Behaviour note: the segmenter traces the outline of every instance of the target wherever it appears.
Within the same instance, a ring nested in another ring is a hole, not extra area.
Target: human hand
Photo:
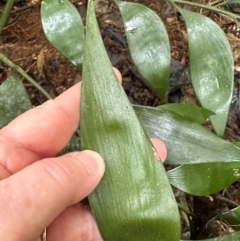
[[[65,92],[54,100],[48,101],[42,105],[28,111],[15,119],[7,126],[0,130],[0,240],[17,241],[35,241],[40,235],[45,227],[47,227],[47,241],[67,241],[71,240],[88,241],[102,241],[95,222],[90,210],[89,206],[83,206],[78,202],[91,193],[100,180],[104,172],[105,167],[102,158],[96,153],[92,151],[86,151],[70,153],[59,157],[55,157],[65,146],[79,125],[79,118],[80,84],[77,84]],[[166,147],[160,140],[154,139],[153,143],[161,159],[165,161],[166,155]],[[119,72],[115,72],[120,80],[121,78]]]

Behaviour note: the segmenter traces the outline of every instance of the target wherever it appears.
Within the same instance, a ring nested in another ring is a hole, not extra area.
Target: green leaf
[[[181,117],[169,111],[148,107],[134,106],[135,111],[146,131],[150,137],[156,137],[162,139],[166,145],[168,150],[168,155],[166,163],[175,165],[208,162],[225,162],[240,161],[240,149],[234,145],[220,138],[199,124],[188,121]]]
[[[231,210],[229,210],[221,215],[221,216],[224,220],[226,222],[235,230],[239,231],[240,229],[240,207],[236,207],[238,208],[235,208]]]
[[[130,53],[138,71],[145,78],[161,99],[164,99],[167,91],[170,75],[170,65],[171,63],[170,46],[167,32],[164,25],[161,20],[155,12],[148,8],[140,4],[120,1],[116,1],[121,13],[123,20]]]
[[[81,106],[81,144],[83,149],[90,149],[96,151],[102,155],[106,163],[106,171],[104,176],[99,185],[89,197],[89,201],[102,236],[104,241],[115,241],[119,240],[130,241],[136,240],[141,241],[157,240],[168,241],[180,241],[180,222],[178,210],[166,173],[162,164],[155,155],[153,148],[147,136],[142,128],[126,95],[115,75],[105,50],[99,31],[94,11],[93,1],[89,0],[88,4],[86,37],[84,51],[83,76],[82,81]]]
[[[82,68],[83,54],[84,34],[84,30],[81,18],[76,8],[67,0],[43,0],[41,4],[41,18],[44,32],[49,41],[57,50],[74,64],[80,73]]]
[[[192,82],[195,92],[202,106],[216,113],[216,115],[210,117],[212,124],[217,135],[223,136],[228,116],[229,107],[231,102],[233,87],[233,81],[234,75],[232,51],[231,50],[230,45],[222,29],[213,21],[208,17],[179,8],[179,10],[185,20],[188,34],[189,44],[190,68],[191,72]]]
[[[182,165],[172,170],[168,171],[168,176],[171,184],[181,190],[189,194],[199,196],[203,196],[210,195],[224,189],[234,182],[240,178],[240,161],[236,162],[228,162],[227,164],[223,162],[203,163],[190,164]]]
[[[178,115],[186,119],[187,120],[201,124],[205,122],[210,116],[215,114],[214,112],[204,108],[199,107],[194,105],[188,104],[178,104],[172,103],[174,104],[167,104],[159,106],[156,108],[167,110],[177,114]]]
[[[11,75],[1,84],[0,89],[0,128],[2,128],[19,115],[31,108],[32,106],[27,93],[22,83],[17,74],[13,73],[11,73]]]
[[[194,240],[197,241],[239,241],[240,239],[240,232],[235,232],[233,233],[221,236],[214,238],[208,239]],[[185,240],[180,240],[183,241]]]

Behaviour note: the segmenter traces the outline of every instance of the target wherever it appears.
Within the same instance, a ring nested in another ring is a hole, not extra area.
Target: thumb
[[[103,160],[98,154],[92,151],[84,151],[80,152],[70,153],[60,157],[43,159],[23,169],[19,172],[5,179],[0,182],[0,221],[1,225],[0,232],[0,240],[4,240],[7,236],[9,240],[15,241],[28,240],[33,240],[39,236],[44,228],[50,224],[65,208],[78,202],[89,194],[96,186],[103,175],[105,167]]]

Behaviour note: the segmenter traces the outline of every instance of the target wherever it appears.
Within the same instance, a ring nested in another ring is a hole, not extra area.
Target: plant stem
[[[9,15],[14,3],[14,0],[7,0],[7,2],[5,6],[1,15],[0,22],[0,36],[1,34],[3,29],[8,19]]]
[[[177,204],[179,208],[180,209],[186,213],[188,215],[194,217],[196,217],[196,215],[189,210],[189,209],[185,207],[186,206],[180,203],[178,201]]]
[[[20,74],[27,80],[37,89],[48,99],[52,99],[52,96],[45,90],[32,78],[22,69],[18,66],[16,65],[10,60],[2,53],[0,51],[0,60],[6,64],[11,68],[18,72]]]
[[[175,3],[176,3],[192,6],[201,8],[216,12],[217,12],[230,18],[234,20],[234,21],[239,18],[240,18],[240,16],[229,12],[215,7],[210,6],[197,3],[193,2],[186,1],[182,0],[170,0],[170,2]]]

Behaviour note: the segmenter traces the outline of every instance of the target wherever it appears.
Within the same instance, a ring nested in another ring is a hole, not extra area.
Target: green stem
[[[179,198],[179,202],[177,202],[179,208],[183,211],[188,215],[193,217],[197,216],[195,214],[190,211],[186,200],[185,195],[181,190],[180,192],[178,200]]]
[[[1,15],[0,22],[0,35],[1,35],[3,28],[4,28],[9,16],[9,15],[14,3],[14,0],[7,0],[7,2],[5,6]]]
[[[210,6],[197,3],[193,2],[186,1],[182,0],[170,0],[170,2],[175,3],[176,3],[192,6],[201,8],[216,12],[226,16],[234,20],[234,21],[239,18],[240,18],[240,16],[229,12],[215,7]]]
[[[192,223],[192,218],[197,216],[195,214],[191,212],[188,206],[184,191],[183,193],[181,190],[178,198],[180,203],[178,203],[178,206],[180,209],[181,216],[184,221],[186,224],[190,229],[191,237],[194,235],[195,231],[195,229]]]
[[[45,90],[32,78],[27,74],[26,73],[25,71],[18,66],[16,65],[10,60],[2,53],[0,51],[0,60],[6,64],[11,68],[18,72],[20,74],[27,80],[37,89],[48,99],[52,99],[52,96]]]
[[[179,208],[180,209],[186,213],[188,215],[194,217],[195,217],[197,216],[193,213],[187,208],[182,204],[178,202],[177,203],[177,204]]]

